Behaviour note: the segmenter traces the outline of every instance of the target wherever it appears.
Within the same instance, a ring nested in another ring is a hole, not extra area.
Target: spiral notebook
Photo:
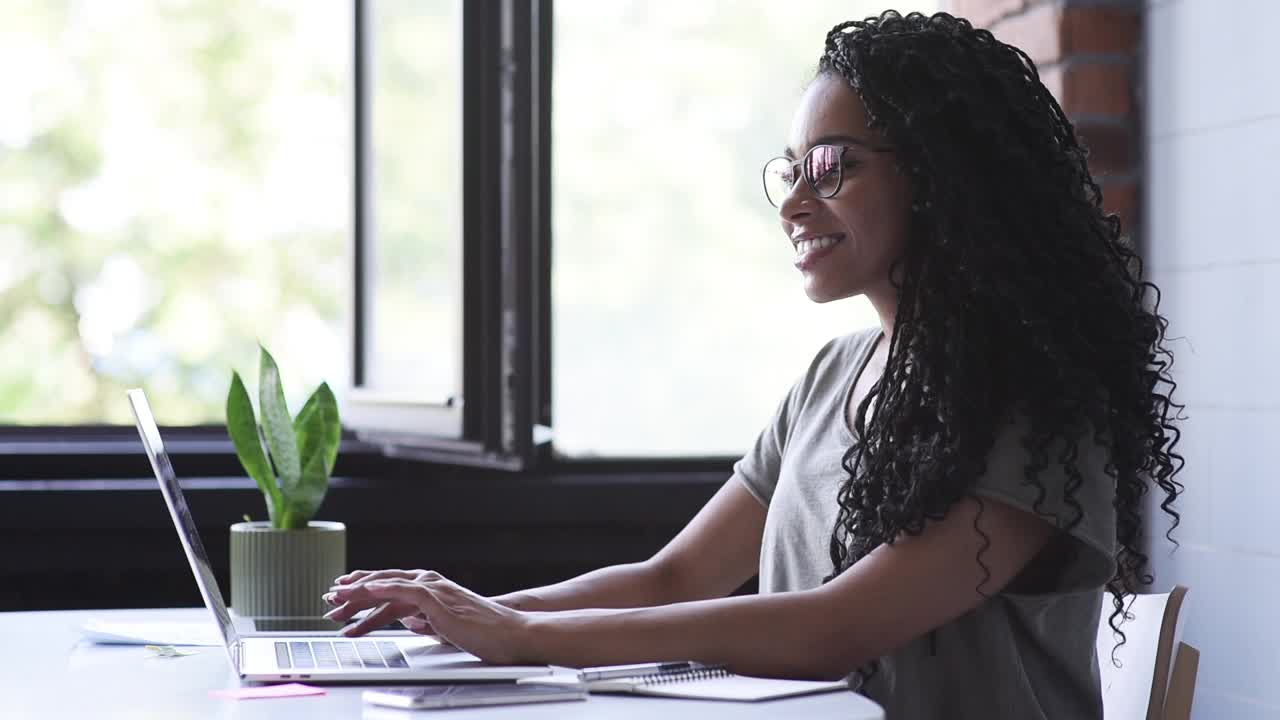
[[[754,677],[734,674],[720,666],[699,669],[658,672],[642,675],[602,680],[580,681],[575,675],[556,675],[525,678],[516,681],[521,684],[549,684],[583,686],[591,693],[622,693],[695,699],[742,701],[757,701],[848,689],[847,681],[812,681]]]

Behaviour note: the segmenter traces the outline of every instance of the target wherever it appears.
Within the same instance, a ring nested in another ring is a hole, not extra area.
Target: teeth
[[[823,236],[817,238],[799,241],[795,245],[797,254],[801,255],[813,249],[820,249],[832,246],[841,240],[841,236]]]

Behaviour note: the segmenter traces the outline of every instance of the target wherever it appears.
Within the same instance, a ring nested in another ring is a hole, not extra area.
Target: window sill
[[[551,583],[605,565],[642,560],[657,551],[687,523],[728,478],[727,471],[603,471],[522,474],[414,465],[417,473],[398,477],[334,477],[318,518],[345,522],[348,528],[348,568],[425,567],[436,569],[478,592],[491,594]],[[0,576],[0,610],[186,605],[200,602],[155,480],[135,473],[131,478],[0,480],[0,547],[24,548],[11,554]],[[185,496],[225,594],[227,590],[228,526],[248,515],[264,520],[266,507],[259,489],[247,478],[231,475],[184,478]]]
[[[729,477],[728,462],[723,469],[607,470],[597,467],[546,473],[513,473],[416,464],[400,477],[334,477],[319,517],[361,526],[388,527],[407,525],[517,527],[554,526],[595,526],[640,527],[684,523]],[[41,478],[0,480],[0,528],[48,531],[59,527],[104,530],[170,527],[153,477],[130,477]],[[201,476],[183,476],[182,485],[199,525],[213,527],[240,521],[245,514],[263,520],[266,511],[260,491],[247,476]],[[182,475],[181,459],[174,457],[175,466]]]

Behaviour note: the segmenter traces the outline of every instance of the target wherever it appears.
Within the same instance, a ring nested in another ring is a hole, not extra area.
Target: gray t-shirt
[[[860,690],[883,706],[889,720],[1039,718],[1084,720],[1103,717],[1095,642],[1101,610],[1102,588],[1115,572],[1114,480],[1104,472],[1105,452],[1097,445],[1082,446],[1076,462],[1085,480],[1074,495],[1084,514],[1070,534],[1077,550],[1048,594],[1027,595],[999,592],[968,613],[901,646],[879,660],[879,669]],[[874,327],[834,339],[818,353],[805,375],[792,387],[750,452],[734,465],[734,474],[767,509],[759,567],[760,593],[798,591],[819,587],[832,568],[828,547],[837,514],[837,491],[845,477],[840,458],[855,440],[844,415],[848,398],[880,335]],[[1021,448],[1023,426],[1011,423],[999,434],[989,457],[987,470],[971,492],[1031,511],[1037,500],[1037,488],[1023,482],[1027,453]],[[1064,527],[1077,515],[1064,498],[1065,472],[1053,463],[1037,476],[1048,490],[1039,507]]]

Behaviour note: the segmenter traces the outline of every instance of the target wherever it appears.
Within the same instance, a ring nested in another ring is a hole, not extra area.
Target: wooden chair
[[[1128,609],[1133,618],[1124,620],[1121,626],[1127,642],[1114,653],[1122,665],[1118,669],[1111,659],[1117,640],[1108,623],[1113,607],[1111,595],[1105,594],[1096,645],[1101,678],[1105,720],[1189,720],[1200,653],[1197,649],[1181,641],[1183,606],[1187,588],[1176,585],[1170,593],[1136,595]]]

